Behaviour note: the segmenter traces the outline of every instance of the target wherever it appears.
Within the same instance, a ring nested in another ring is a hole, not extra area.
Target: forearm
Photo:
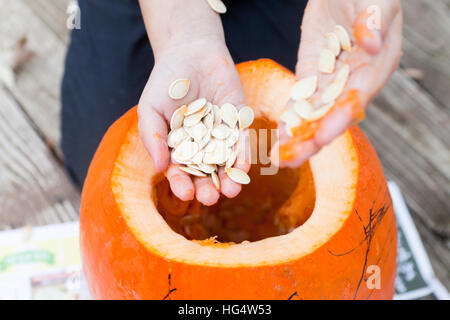
[[[203,41],[207,42],[210,41],[224,41],[224,36],[223,29],[219,15],[211,9],[205,0],[139,0],[144,21],[156,60],[167,47],[176,46],[179,42],[188,43]]]

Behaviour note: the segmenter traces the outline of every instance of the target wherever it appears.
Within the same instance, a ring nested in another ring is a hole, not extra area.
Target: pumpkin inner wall
[[[204,245],[211,245],[219,243],[240,243],[244,241],[255,241],[286,234],[303,224],[310,216],[314,209],[316,197],[313,176],[308,162],[301,167],[296,169],[287,168],[279,169],[276,175],[260,175],[260,168],[270,166],[260,164],[258,158],[258,163],[252,165],[250,172],[251,183],[243,186],[241,193],[233,199],[228,199],[222,195],[218,203],[210,207],[204,206],[196,200],[190,201],[181,201],[172,192],[165,176],[158,176],[152,181],[155,185],[153,197],[157,207],[158,211],[173,230],[190,240],[194,240]],[[270,139],[270,129],[276,128],[276,124],[265,119],[258,118],[251,127],[258,133],[260,129],[268,129],[267,144],[269,150],[275,139]],[[256,151],[251,154],[259,154],[258,150],[260,134],[251,135],[251,148]]]

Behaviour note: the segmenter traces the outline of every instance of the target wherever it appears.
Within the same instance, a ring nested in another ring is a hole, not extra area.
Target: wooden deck
[[[396,181],[401,187],[432,262],[435,272],[446,287],[450,288],[450,45],[450,0],[409,0],[403,2],[405,14],[404,41],[404,57],[400,68],[369,110],[367,120],[361,125],[377,150],[383,163],[387,177]],[[25,35],[36,56],[18,71],[15,87],[0,86],[0,229],[7,229],[30,225],[38,225],[77,220],[80,196],[71,183],[63,168],[59,144],[60,137],[59,120],[60,107],[59,90],[65,52],[69,39],[69,33],[66,27],[66,0],[0,0],[0,49],[10,45]]]

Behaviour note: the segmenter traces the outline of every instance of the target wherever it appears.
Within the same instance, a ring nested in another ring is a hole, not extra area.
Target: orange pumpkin
[[[133,108],[111,126],[102,141],[91,164],[82,194],[81,215],[81,242],[84,272],[92,295],[100,299],[389,299],[393,297],[396,261],[396,223],[382,168],[373,147],[358,127],[352,127],[299,169],[282,169],[274,176],[259,174],[260,165],[254,165],[250,173],[252,180],[235,199],[221,199],[218,204],[210,208],[203,207],[197,202],[181,202],[172,195],[164,177],[154,173],[151,160],[138,135],[136,108]],[[249,105],[254,108],[256,117],[255,127],[273,128],[289,95],[289,89],[295,81],[294,74],[270,60],[264,59],[237,65]]]

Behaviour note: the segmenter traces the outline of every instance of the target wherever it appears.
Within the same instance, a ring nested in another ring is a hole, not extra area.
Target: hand
[[[138,112],[139,120],[139,130],[145,146],[151,155],[156,170],[161,173],[167,169],[166,174],[173,192],[180,199],[186,201],[191,200],[195,197],[205,205],[213,205],[218,201],[220,194],[213,184],[210,177],[192,177],[179,169],[179,165],[172,163],[167,143],[168,124],[174,111],[180,106],[201,97],[205,98],[212,103],[220,106],[227,102],[234,104],[239,109],[245,102],[245,97],[238,73],[223,40],[214,38],[191,41],[185,40],[174,41],[175,45],[166,46],[163,51],[159,53],[153,70],[139,102]],[[168,90],[171,83],[178,78],[186,78],[190,80],[190,89],[186,97],[180,100],[174,100],[169,97]],[[241,185],[230,180],[222,168],[219,172],[221,191],[224,195],[231,198],[237,195],[241,189]],[[242,151],[246,135],[242,133],[237,146],[239,151],[235,167],[248,171],[250,167],[250,162]]]
[[[273,161],[279,160],[280,166],[298,167],[309,158],[340,135],[362,115],[355,112],[355,106],[363,110],[367,108],[371,101],[386,83],[399,64],[401,54],[402,32],[401,0],[310,0],[304,15],[302,29],[302,37],[299,50],[296,71],[297,78],[301,79],[315,75],[319,75],[318,90],[313,97],[320,97],[323,90],[332,82],[334,75],[320,74],[317,66],[320,52],[327,47],[327,41],[325,35],[333,30],[336,25],[344,26],[352,38],[353,50],[349,53],[342,51],[336,62],[337,71],[345,62],[350,65],[350,76],[345,89],[333,108],[325,117],[318,121],[313,134],[306,139],[292,138],[287,137],[285,129],[280,126],[280,142],[275,145],[271,156]],[[368,24],[376,22],[376,16],[379,12],[382,25],[369,28]],[[370,11],[369,7],[379,11]]]

